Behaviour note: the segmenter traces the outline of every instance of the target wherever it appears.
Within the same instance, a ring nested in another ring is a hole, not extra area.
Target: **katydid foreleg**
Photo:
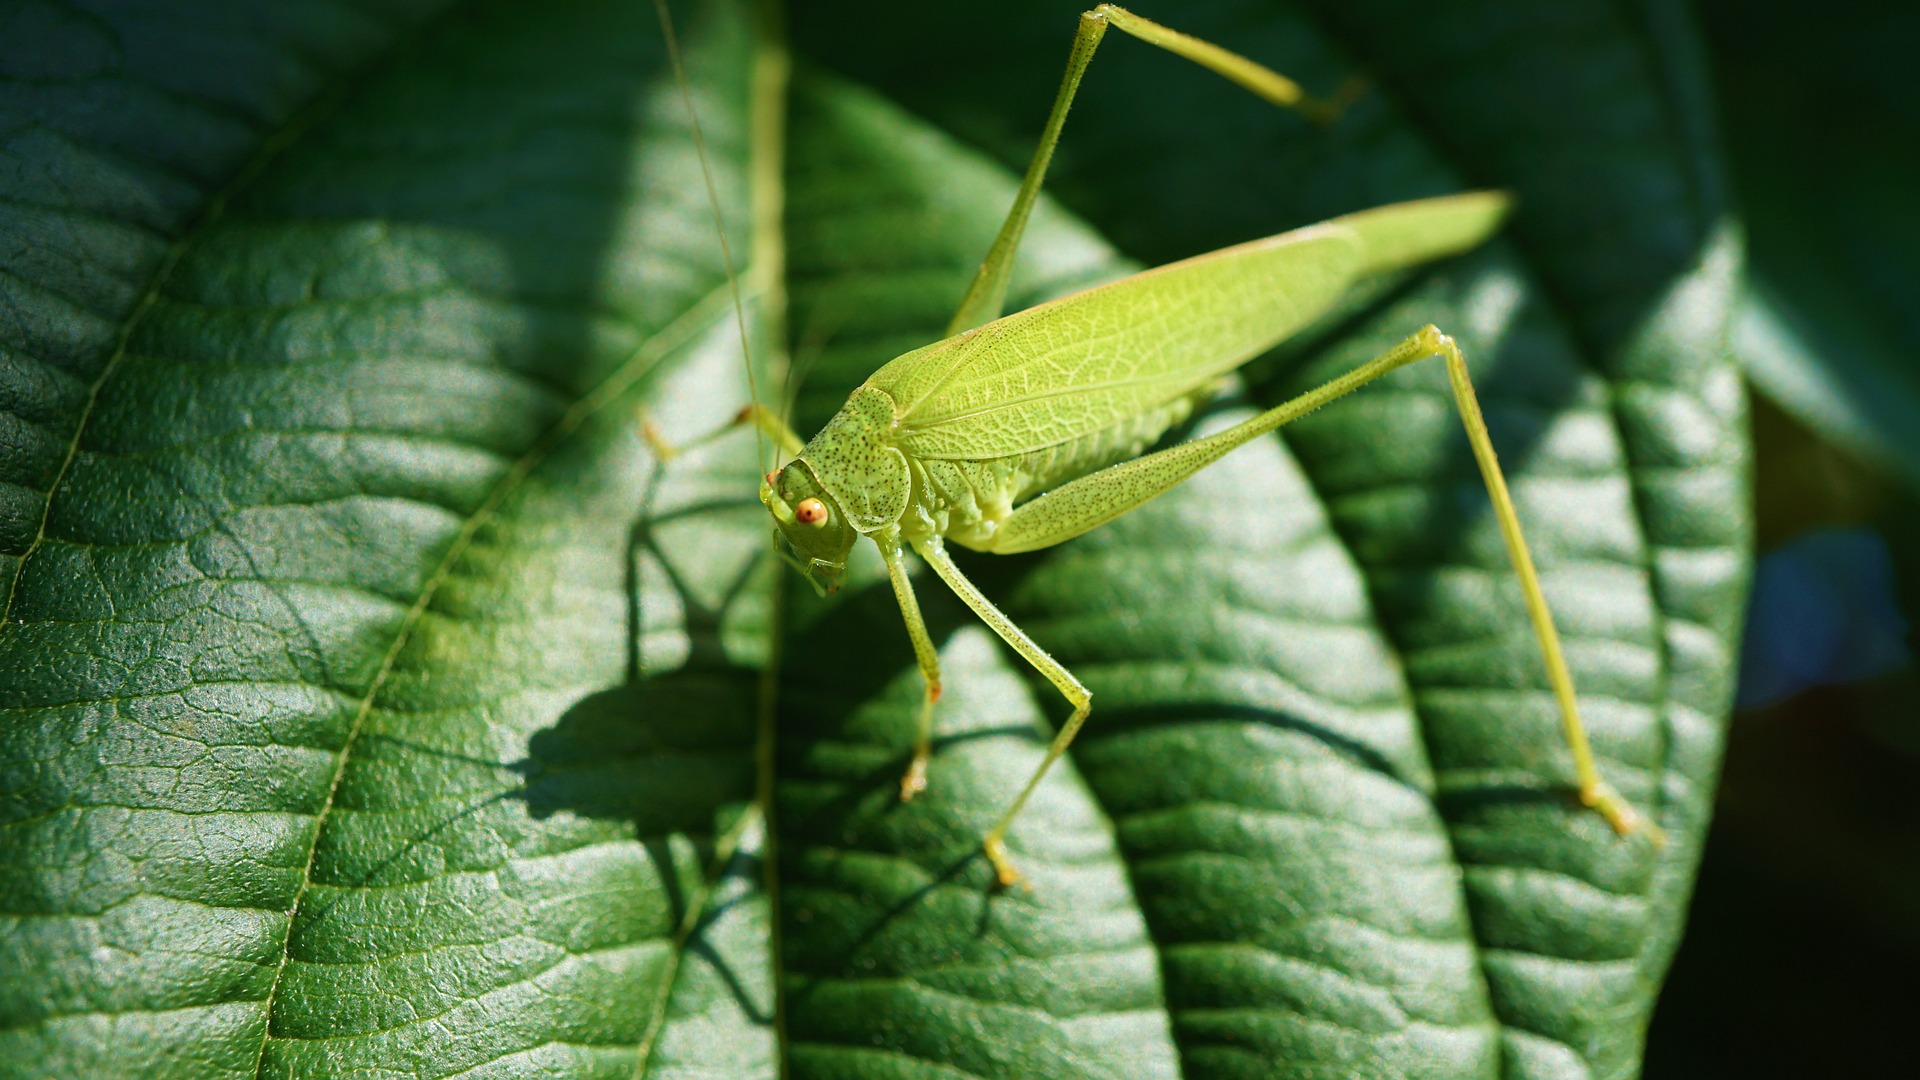
[[[640,435],[658,459],[667,461],[717,440],[743,425],[751,424],[762,434],[772,439],[781,451],[790,456],[798,453],[804,443],[787,423],[772,411],[755,402],[744,407],[727,422],[695,438],[676,443],[669,439],[643,410],[638,416]]]

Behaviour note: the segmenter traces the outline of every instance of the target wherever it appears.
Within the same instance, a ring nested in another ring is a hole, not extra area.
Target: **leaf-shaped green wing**
[[[1247,244],[1147,272],[1010,315],[968,333],[898,358],[866,380],[896,401],[896,444],[920,458],[981,459],[1035,452],[1132,419],[1186,395],[1322,314],[1351,284],[1364,254],[1355,234],[1335,226],[1321,226]]]
[[[981,459],[1035,452],[1148,414],[1208,384],[1322,316],[1363,274],[1401,269],[1467,249],[1483,240],[1504,213],[1505,198],[1488,192],[1385,206],[1198,256],[1049,301],[897,358],[870,377],[865,384],[887,392],[896,404],[896,444],[921,459]]]

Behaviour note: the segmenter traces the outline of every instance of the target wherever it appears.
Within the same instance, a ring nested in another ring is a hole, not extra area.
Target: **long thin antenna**
[[[733,304],[736,325],[746,368],[750,400],[755,408],[759,406],[757,384],[741,289],[725,227],[724,219],[705,141],[682,58],[667,0],[653,0],[670,64],[688,116]],[[763,470],[770,463],[761,426],[756,421],[753,425],[756,442],[756,458]]]

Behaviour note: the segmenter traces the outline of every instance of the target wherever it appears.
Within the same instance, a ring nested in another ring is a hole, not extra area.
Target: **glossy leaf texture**
[[[1659,853],[1573,806],[1550,696],[1440,371],[1414,369],[1242,451],[1141,511],[1051,553],[965,565],[1096,692],[1095,721],[1010,837],[1031,888],[994,891],[976,841],[1038,759],[1060,703],[930,577],[919,586],[949,674],[929,792],[898,803],[919,684],[878,566],[818,601],[769,557],[752,436],[740,431],[663,460],[640,431],[692,442],[747,401],[746,374],[694,139],[646,5],[204,3],[161,11],[30,4],[6,25],[0,334],[5,625],[0,628],[0,1051],[26,1074],[212,1076],[787,1076],[1629,1076],[1687,904],[1729,700],[1747,565],[1744,406],[1724,342],[1737,264],[1686,18],[1662,3],[1212,4],[1148,13],[1236,47],[1321,89],[1364,77],[1367,93],[1323,131],[1117,36],[1102,48],[1014,285],[1021,304],[1170,258],[1397,198],[1500,185],[1522,200],[1513,228],[1481,253],[1373,288],[1232,388],[1201,430],[1325,379],[1433,321],[1462,340],[1560,620],[1604,769],[1675,838]],[[868,371],[938,333],[991,236],[1065,57],[1071,5],[806,5],[788,11],[794,69],[778,95],[766,25],[728,5],[675,5],[763,392],[816,425]]]

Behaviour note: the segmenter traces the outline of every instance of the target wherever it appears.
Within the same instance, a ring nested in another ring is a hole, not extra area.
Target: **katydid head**
[[[779,471],[766,474],[759,495],[776,520],[775,545],[782,558],[799,570],[822,595],[837,591],[844,575],[848,556],[859,535],[835,501],[803,462],[795,460]]]

